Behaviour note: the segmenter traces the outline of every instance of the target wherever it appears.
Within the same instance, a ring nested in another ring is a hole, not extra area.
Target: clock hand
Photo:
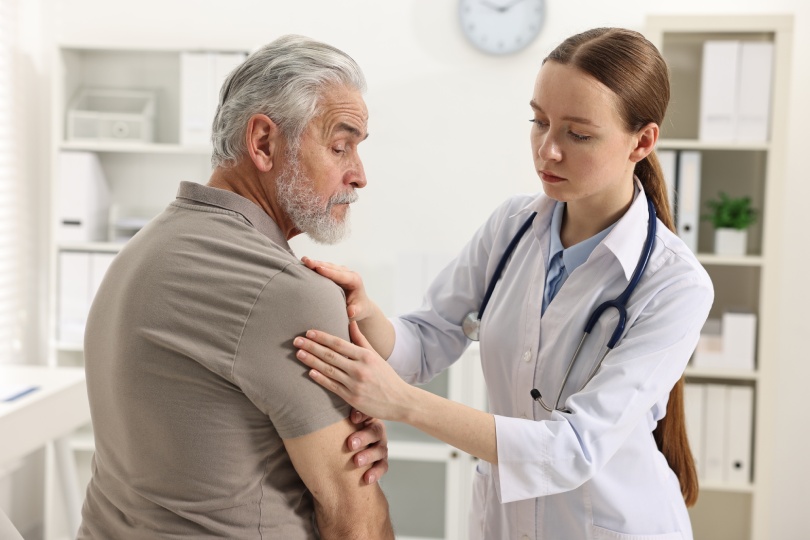
[[[491,9],[501,13],[505,12],[508,8],[509,7],[506,7],[494,4],[486,0],[480,0],[480,4],[481,4]],[[521,1],[523,0],[518,0]]]
[[[502,7],[501,12],[504,12],[510,9],[516,5],[524,1],[525,0],[513,0],[513,1]]]

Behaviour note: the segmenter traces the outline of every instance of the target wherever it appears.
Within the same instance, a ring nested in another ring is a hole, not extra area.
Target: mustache
[[[351,204],[357,202],[359,196],[355,189],[351,189],[351,190],[341,193],[336,194],[330,197],[328,205],[329,207],[340,204]]]

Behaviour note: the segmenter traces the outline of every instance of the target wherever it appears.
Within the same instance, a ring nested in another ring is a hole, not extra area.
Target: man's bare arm
[[[394,540],[386,498],[377,483],[367,484],[362,477],[366,469],[358,469],[352,461],[353,451],[348,449],[345,440],[357,429],[347,418],[311,434],[291,439],[285,439],[284,443],[296,470],[312,494],[315,502],[316,521],[322,538],[326,540],[340,540],[350,538],[354,540]]]

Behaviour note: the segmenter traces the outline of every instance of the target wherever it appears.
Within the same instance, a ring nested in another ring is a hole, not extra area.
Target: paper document
[[[0,383],[0,402],[10,402],[22,397],[38,389],[37,386],[26,384],[8,384]]]

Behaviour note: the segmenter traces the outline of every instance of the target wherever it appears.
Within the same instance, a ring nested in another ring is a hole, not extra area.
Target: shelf
[[[95,448],[94,437],[92,433],[84,432],[80,432],[70,437],[70,446],[72,450],[79,452],[94,452]]]
[[[434,443],[424,443],[404,441],[389,440],[388,445],[388,458],[394,460],[424,461],[437,462],[444,462],[453,457],[453,454],[460,455],[461,451],[455,449],[443,443],[438,442]]]
[[[762,256],[727,256],[704,253],[698,253],[697,258],[700,263],[706,265],[739,266],[747,266],[754,267],[763,265],[764,259]]]
[[[713,379],[720,379],[744,381],[757,381],[760,375],[755,371],[738,371],[717,369],[689,368],[685,370],[684,375],[688,378]]]
[[[768,151],[770,148],[770,142],[735,142],[705,141],[694,139],[659,139],[656,149],[683,150],[721,150],[744,151]]]
[[[78,343],[57,342],[55,346],[56,350],[60,352],[70,352],[79,353],[83,352],[83,344]]]
[[[120,153],[151,154],[175,154],[198,155],[210,155],[212,150],[209,146],[189,146],[177,144],[161,143],[143,143],[108,141],[65,141],[60,144],[60,150]]]
[[[699,482],[699,487],[700,491],[706,491],[730,493],[749,494],[753,494],[755,490],[755,486],[752,484],[738,485],[732,485],[714,482]]]
[[[125,244],[121,242],[77,242],[75,243],[62,243],[58,245],[58,251],[65,251],[96,252],[111,253],[117,253],[122,249]]]

